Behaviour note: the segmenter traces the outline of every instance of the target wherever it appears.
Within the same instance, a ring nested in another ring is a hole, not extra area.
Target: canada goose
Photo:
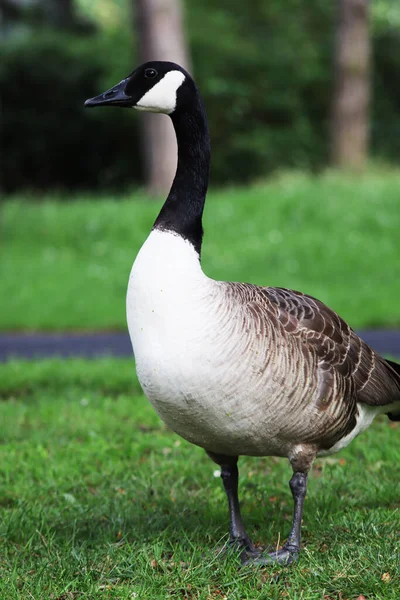
[[[369,426],[376,415],[386,413],[394,420],[400,420],[400,366],[382,358],[363,342],[335,312],[313,297],[291,290],[211,280],[201,270],[202,217],[209,177],[210,145],[206,114],[199,92],[191,76],[175,63],[154,61],[140,66],[113,88],[85,102],[86,107],[107,106],[131,107],[143,111],[165,113],[171,117],[178,141],[178,166],[171,189],[150,233],[133,263],[127,294],[127,318],[140,383],[146,395],[163,421],[180,436],[204,449],[219,466],[229,505],[231,543],[238,547],[243,562],[288,564],[298,557],[301,543],[301,523],[308,473],[315,457],[331,454],[343,448],[358,434]],[[293,525],[288,540],[279,551],[268,554],[257,551],[247,534],[241,518],[238,496],[238,455],[288,457],[293,470],[290,486],[294,501]]]

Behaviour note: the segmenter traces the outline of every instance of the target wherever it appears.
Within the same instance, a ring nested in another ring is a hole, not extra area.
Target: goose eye
[[[151,68],[147,68],[144,73],[145,77],[148,78],[152,78],[156,77],[158,73],[157,72],[155,69]]]

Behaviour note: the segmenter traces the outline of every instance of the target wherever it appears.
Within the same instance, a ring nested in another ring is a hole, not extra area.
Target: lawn
[[[341,454],[315,463],[306,500],[303,534],[304,550],[297,565],[287,568],[240,568],[234,555],[220,553],[227,539],[228,515],[222,486],[215,474],[215,466],[201,450],[176,437],[164,426],[141,393],[134,373],[133,360],[104,359],[96,361],[72,360],[68,361],[10,362],[0,366],[0,451],[0,597],[6,600],[157,599],[245,600],[277,599],[304,600],[354,600],[363,596],[369,600],[398,600],[400,585],[399,565],[400,427],[381,418]],[[291,471],[285,460],[241,458],[241,493],[244,515],[249,531],[257,542],[277,546],[289,533],[292,506],[288,483]]]
[[[299,174],[288,174],[251,187],[210,192],[205,213],[204,271],[212,277],[294,288],[315,295],[339,312],[355,328],[400,326],[400,279],[399,275],[400,235],[400,171],[373,171],[361,176],[341,176],[333,173],[315,177]],[[159,202],[149,202],[142,194],[123,197],[91,198],[80,197],[71,202],[50,196],[30,203],[25,197],[4,201],[0,218],[0,296],[2,300],[0,330],[68,330],[125,329],[125,293],[131,265],[140,246],[146,238],[160,206]]]

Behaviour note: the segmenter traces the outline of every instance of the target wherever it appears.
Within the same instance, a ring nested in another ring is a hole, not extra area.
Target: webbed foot
[[[241,563],[246,566],[255,565],[270,565],[277,564],[285,566],[290,565],[298,559],[299,553],[300,551],[298,547],[290,545],[285,545],[279,550],[267,553],[254,549],[251,551],[244,549],[241,554]]]

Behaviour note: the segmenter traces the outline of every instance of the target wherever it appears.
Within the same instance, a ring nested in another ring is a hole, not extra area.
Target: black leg
[[[284,546],[279,550],[275,552],[271,552],[268,556],[269,560],[275,562],[282,564],[289,564],[298,558],[301,542],[301,526],[304,502],[307,488],[307,482],[308,474],[301,472],[295,472],[290,481],[290,487],[294,501],[294,509],[292,527],[288,538]]]
[[[301,537],[301,525],[304,501],[306,495],[307,483],[307,474],[302,472],[295,472],[290,481],[290,487],[294,501],[294,510],[292,528],[287,541],[281,549],[267,554],[263,554],[254,558],[250,556],[243,563],[265,565],[279,563],[277,564],[288,565],[297,559],[300,551]]]
[[[296,553],[300,552],[301,536],[301,525],[303,510],[305,495],[306,497],[308,475],[306,473],[299,472],[294,473],[290,481],[290,487],[294,501],[294,511],[292,528],[285,546],[289,549]]]
[[[254,550],[254,547],[245,530],[241,515],[238,494],[238,469],[237,464],[232,465],[224,464],[221,467],[221,476],[226,494],[227,494],[230,517],[230,536],[232,544],[236,544],[245,549]]]
[[[211,459],[219,465],[221,469],[221,476],[225,491],[227,495],[230,517],[230,544],[241,550],[241,557],[243,562],[260,554],[255,549],[253,543],[247,534],[242,520],[238,495],[238,466],[237,468],[238,457],[230,457],[207,452]]]

